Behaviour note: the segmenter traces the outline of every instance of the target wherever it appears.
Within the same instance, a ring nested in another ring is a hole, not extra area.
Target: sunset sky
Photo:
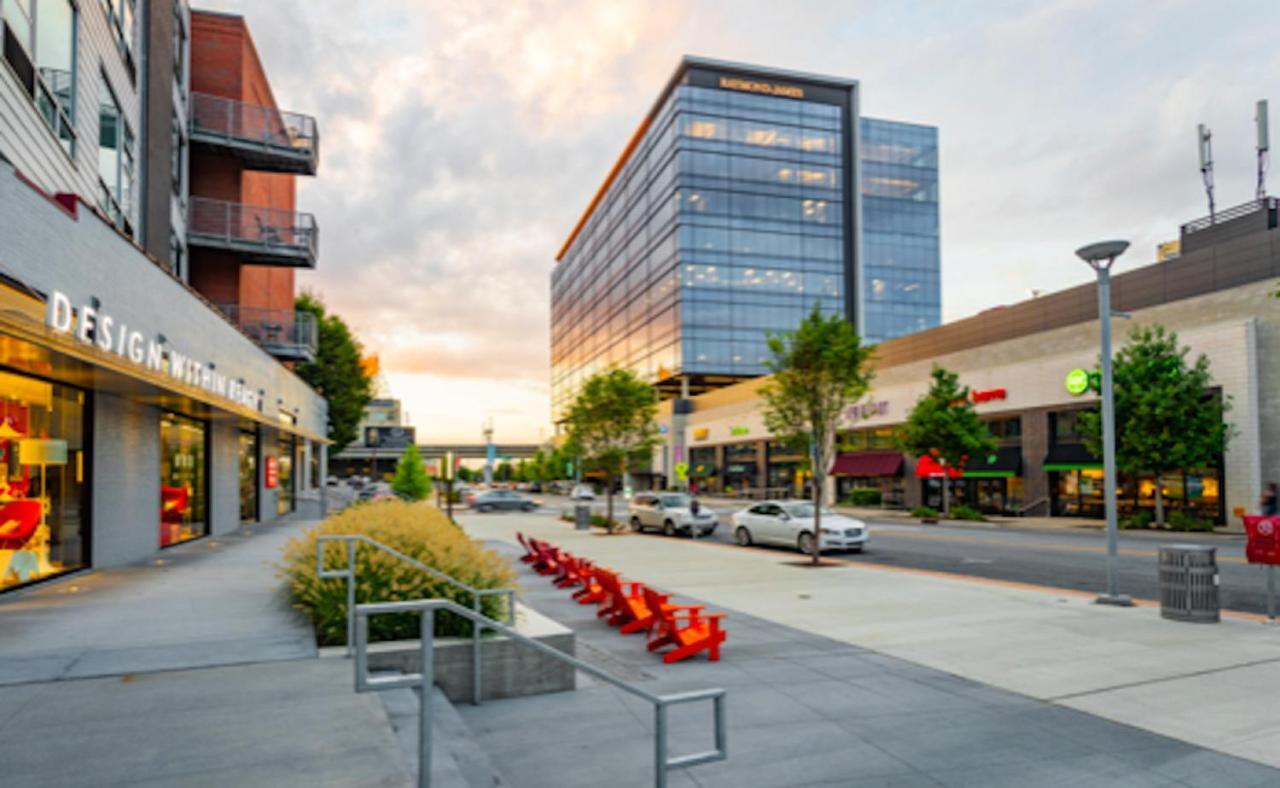
[[[1280,4],[1269,1],[871,2],[435,2],[403,0],[205,0],[196,6],[245,14],[282,107],[318,116],[322,162],[316,179],[300,179],[298,208],[317,214],[322,240],[319,267],[299,279],[347,319],[381,364],[387,394],[401,398],[422,440],[478,441],[483,421],[492,417],[499,441],[532,441],[548,435],[548,282],[554,254],[681,56],[687,53],[861,79],[864,114],[939,126],[944,320],[950,320],[1091,278],[1072,250],[1101,237],[1126,237],[1135,243],[1120,268],[1151,262],[1157,242],[1177,237],[1178,224],[1207,212],[1195,158],[1195,123],[1206,122],[1214,132],[1219,207],[1239,204],[1253,197],[1253,102],[1270,97],[1273,125],[1280,129]]]

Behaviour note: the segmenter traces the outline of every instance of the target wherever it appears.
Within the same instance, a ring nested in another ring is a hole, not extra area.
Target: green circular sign
[[[1074,396],[1078,396],[1088,391],[1090,387],[1090,376],[1087,370],[1080,368],[1072,369],[1066,376],[1065,381],[1065,387],[1068,393]]]

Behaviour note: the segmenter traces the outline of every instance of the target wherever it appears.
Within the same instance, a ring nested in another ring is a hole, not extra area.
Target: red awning
[[[859,452],[842,454],[836,457],[831,470],[831,475],[838,475],[860,477],[886,477],[899,475],[903,461],[901,454],[894,452]]]
[[[919,478],[941,478],[945,475],[951,478],[963,478],[963,470],[952,466],[945,468],[930,456],[926,455],[918,459],[915,470],[915,476]]]

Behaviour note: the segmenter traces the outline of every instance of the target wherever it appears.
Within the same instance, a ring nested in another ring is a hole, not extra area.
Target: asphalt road
[[[935,571],[1092,592],[1105,589],[1105,534],[1094,529],[1024,530],[986,525],[961,526],[916,524],[869,521],[870,541],[863,553],[834,553],[829,555],[852,561]],[[1220,598],[1223,609],[1254,613],[1266,613],[1265,568],[1245,563],[1243,537],[1176,533],[1120,533],[1118,589],[1134,598],[1159,600],[1157,553],[1160,544],[1181,543],[1216,545],[1220,576]],[[721,524],[709,538],[724,544],[734,544],[729,510],[719,509]],[[545,510],[558,511],[563,499],[547,496]],[[777,550],[780,556],[789,555],[787,550],[763,547],[735,549]],[[655,533],[651,538],[667,538]]]

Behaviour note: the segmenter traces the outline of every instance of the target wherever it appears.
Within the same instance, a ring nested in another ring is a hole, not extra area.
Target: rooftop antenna
[[[1261,200],[1266,198],[1265,176],[1269,161],[1268,102],[1264,99],[1257,102],[1255,119],[1257,134],[1257,182],[1256,199]]]
[[[1211,131],[1203,124],[1198,124],[1198,142],[1199,164],[1208,199],[1210,222],[1215,224],[1215,213],[1212,152],[1211,147]]]

